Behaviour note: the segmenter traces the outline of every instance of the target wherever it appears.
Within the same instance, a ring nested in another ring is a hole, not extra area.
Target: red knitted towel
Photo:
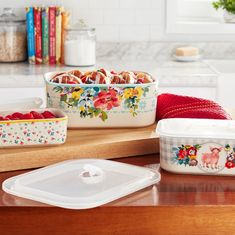
[[[195,118],[218,119],[231,119],[230,115],[223,109],[220,105],[213,101],[205,99],[193,97],[177,95],[166,93],[165,93],[158,96],[157,109],[157,119],[160,120],[166,118]]]

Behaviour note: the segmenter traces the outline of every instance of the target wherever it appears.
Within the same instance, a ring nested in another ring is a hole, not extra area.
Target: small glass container
[[[64,61],[66,65],[71,66],[91,66],[95,65],[96,59],[96,37],[95,28],[88,27],[81,19],[80,22],[72,27],[65,29],[64,55]]]
[[[26,26],[25,19],[20,18],[16,16],[13,12],[12,8],[3,8],[3,13],[0,17],[0,62],[14,62],[25,61],[26,59]]]

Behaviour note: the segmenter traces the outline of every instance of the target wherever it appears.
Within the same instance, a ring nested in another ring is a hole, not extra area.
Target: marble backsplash
[[[232,42],[225,43],[223,42],[205,42],[207,43],[197,42],[186,43],[180,42],[128,42],[124,43],[110,42],[98,42],[97,45],[97,60],[102,61],[102,60],[109,61],[146,61],[163,61],[171,59],[172,54],[175,48],[182,46],[191,46],[198,47],[203,59],[235,59],[235,44]]]

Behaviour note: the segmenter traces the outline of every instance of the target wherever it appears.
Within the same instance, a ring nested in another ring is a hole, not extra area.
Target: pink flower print
[[[117,95],[117,93],[114,89],[110,88],[109,87],[108,91],[103,91],[99,92],[98,96],[94,99],[94,107],[97,108],[101,108],[103,110],[108,109],[106,110],[110,110],[114,107],[116,107],[120,106],[120,101]]]

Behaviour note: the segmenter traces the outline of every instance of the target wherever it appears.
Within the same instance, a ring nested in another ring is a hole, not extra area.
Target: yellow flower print
[[[188,157],[192,160],[195,159],[196,159],[197,156],[193,155]]]
[[[124,91],[124,95],[123,95],[125,99],[128,99],[133,97],[133,90],[135,89],[131,88],[126,89]]]
[[[144,92],[142,88],[141,87],[137,87],[135,88],[131,88],[125,89],[124,94],[125,95],[123,95],[125,99],[133,98],[135,95],[138,99],[139,98],[143,95]]]
[[[83,112],[85,109],[85,107],[84,106],[80,106],[79,109],[79,110]]]
[[[78,91],[75,90],[72,94],[72,98],[77,100],[80,99],[81,94],[83,93],[83,89],[79,89]]]
[[[134,94],[139,98],[142,96],[144,92],[142,88],[140,87],[136,87],[135,90]]]
[[[121,102],[123,97],[120,95],[117,96],[117,97],[120,102]]]

